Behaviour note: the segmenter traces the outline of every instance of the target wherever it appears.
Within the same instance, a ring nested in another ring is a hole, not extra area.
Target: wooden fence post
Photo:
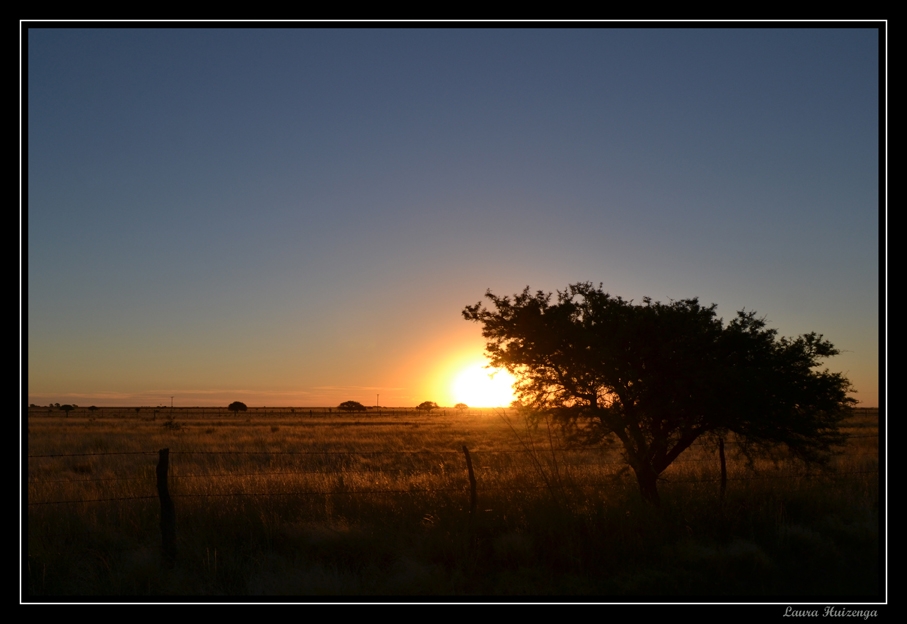
[[[726,492],[727,477],[726,456],[725,458],[724,439],[719,436],[719,454],[721,475],[720,486],[720,499],[721,503],[724,503]]]
[[[477,504],[476,481],[470,455],[466,446],[464,444],[463,449],[467,466],[469,482],[470,482],[470,516],[474,518]]]
[[[162,559],[164,565],[168,568],[174,568],[176,555],[176,541],[175,508],[169,493],[168,482],[169,454],[169,448],[159,450],[159,459],[157,467],[157,486],[161,509]]]

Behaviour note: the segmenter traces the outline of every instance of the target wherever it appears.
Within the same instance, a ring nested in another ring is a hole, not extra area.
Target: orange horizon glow
[[[513,390],[513,385],[516,380],[509,372],[503,369],[490,368],[485,361],[479,361],[468,365],[460,370],[453,379],[451,383],[451,392],[455,403],[464,403],[471,407],[508,407],[515,398]]]

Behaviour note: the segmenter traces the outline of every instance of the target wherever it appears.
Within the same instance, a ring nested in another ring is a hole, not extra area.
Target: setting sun
[[[509,406],[514,399],[513,390],[514,377],[507,370],[487,368],[481,363],[476,363],[464,368],[454,379],[452,387],[452,393],[456,401],[465,403],[471,407],[498,407]]]

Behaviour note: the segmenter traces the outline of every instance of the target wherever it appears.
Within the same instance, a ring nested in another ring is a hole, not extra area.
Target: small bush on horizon
[[[235,401],[229,405],[227,409],[235,413],[241,411],[245,412],[248,409],[245,403],[239,401]]]
[[[435,402],[429,401],[425,401],[421,403],[416,407],[417,410],[426,412],[426,414],[430,414],[432,410],[439,409],[439,405]]]
[[[350,400],[342,403],[338,406],[339,410],[347,412],[363,412],[367,411],[367,408],[359,402]]]

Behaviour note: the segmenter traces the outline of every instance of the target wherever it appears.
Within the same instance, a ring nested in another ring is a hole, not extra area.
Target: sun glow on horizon
[[[507,407],[514,400],[513,385],[516,380],[509,372],[503,369],[486,368],[484,363],[474,363],[461,370],[454,379],[451,389],[456,402],[462,402],[471,407]]]

